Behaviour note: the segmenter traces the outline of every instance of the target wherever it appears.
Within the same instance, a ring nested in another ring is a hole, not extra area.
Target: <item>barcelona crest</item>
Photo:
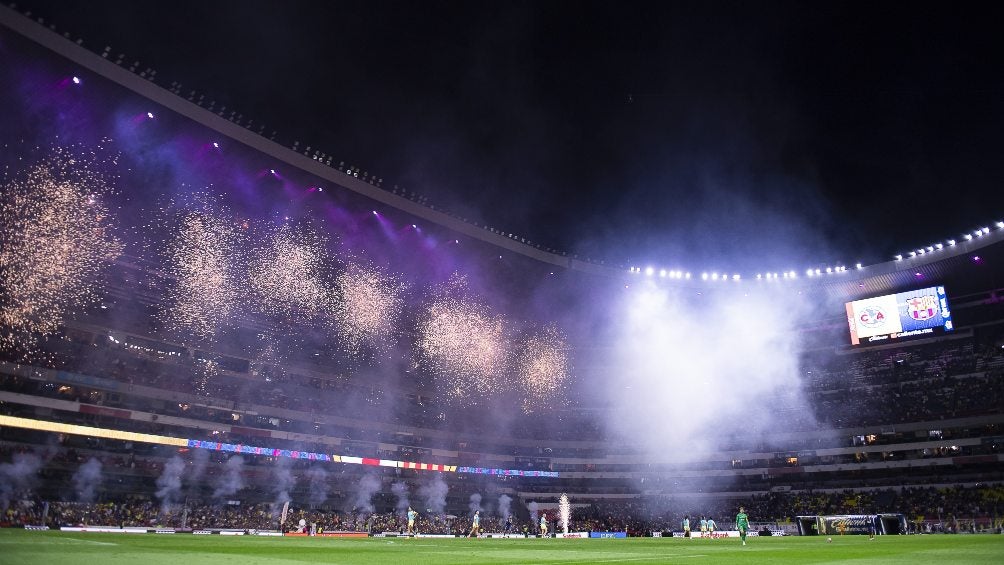
[[[938,304],[935,296],[931,295],[922,295],[924,296],[912,297],[906,301],[908,314],[911,318],[917,321],[923,321],[934,317],[938,312]]]

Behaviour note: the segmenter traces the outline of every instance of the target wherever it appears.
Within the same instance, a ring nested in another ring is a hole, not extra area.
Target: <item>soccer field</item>
[[[1004,535],[888,536],[869,541],[866,536],[836,537],[831,544],[821,537],[754,538],[745,548],[736,540],[711,540],[670,538],[594,539],[441,539],[369,538],[363,539],[194,536],[185,534],[155,535],[43,532],[8,529],[0,530],[0,563],[6,565],[138,563],[143,565],[260,564],[320,563],[345,564],[545,564],[552,565],[637,563],[642,564],[676,563],[781,564],[841,563],[868,564],[1004,564]]]

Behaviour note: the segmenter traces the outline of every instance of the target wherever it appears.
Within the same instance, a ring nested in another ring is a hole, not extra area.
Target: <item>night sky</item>
[[[615,262],[655,263],[668,267],[801,269],[814,265],[870,263],[1004,219],[999,188],[1004,180],[1004,40],[1001,4],[818,2],[401,2],[119,1],[59,2],[34,0],[18,4],[100,53],[105,46],[157,71],[157,82],[165,87],[174,81],[277,131],[283,144],[300,141],[383,179],[427,196],[432,204],[545,245]]]

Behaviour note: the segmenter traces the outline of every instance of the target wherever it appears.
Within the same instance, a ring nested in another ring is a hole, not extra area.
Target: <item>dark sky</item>
[[[696,269],[763,264],[768,269],[889,260],[891,255],[1000,220],[1004,174],[1004,39],[1001,4],[854,2],[416,2],[106,1],[73,2],[33,0],[19,3],[99,52],[106,46],[156,70],[160,85],[176,81],[279,131],[280,140],[313,147],[430,198],[435,204],[549,246],[607,259]]]

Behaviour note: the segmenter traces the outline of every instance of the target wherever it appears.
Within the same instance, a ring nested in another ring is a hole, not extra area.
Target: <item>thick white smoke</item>
[[[472,493],[469,498],[469,511],[472,516],[476,511],[482,510],[481,503],[482,499],[482,495],[478,493]]]
[[[165,511],[178,501],[179,496],[182,486],[182,476],[185,470],[185,463],[179,456],[175,455],[168,460],[165,465],[162,473],[156,480],[157,491],[155,493],[156,497],[161,500],[162,508]]]
[[[233,456],[225,463],[223,473],[220,478],[213,493],[213,499],[219,499],[236,494],[244,485],[243,471],[244,459],[240,456]]]
[[[405,516],[410,505],[409,496],[409,490],[408,485],[404,482],[394,482],[391,486],[392,493],[394,494],[396,499],[395,508],[397,515]]]
[[[309,501],[312,506],[319,506],[327,500],[329,495],[328,472],[319,466],[313,466],[307,473],[309,484]]]
[[[96,495],[96,490],[100,486],[102,479],[102,464],[97,458],[91,458],[77,469],[72,478],[74,489],[77,495],[77,500],[81,502],[94,502]]]
[[[718,436],[734,433],[753,442],[761,432],[774,428],[784,429],[786,418],[807,406],[799,390],[799,336],[795,325],[813,312],[793,288],[761,289],[746,293],[737,288],[717,289],[701,293],[642,284],[627,295],[617,333],[613,368],[605,392],[612,402],[609,428],[631,442],[643,446],[649,461],[680,464],[697,460],[719,447]]]
[[[366,513],[373,513],[375,509],[372,503],[372,497],[381,489],[381,482],[379,478],[371,474],[368,474],[361,477],[358,483],[355,497],[353,501],[353,507],[357,512]]]
[[[19,453],[14,455],[10,463],[0,463],[0,511],[6,511],[12,500],[21,495],[34,486],[38,478],[37,474],[43,463],[42,458],[32,453]]]
[[[446,506],[446,502],[448,491],[448,486],[439,473],[435,473],[428,482],[419,487],[418,495],[425,503],[427,512],[437,515],[443,514]]]
[[[275,495],[272,510],[273,515],[278,517],[284,504],[291,501],[290,491],[295,486],[295,478],[291,469],[291,460],[286,458],[279,458],[272,468],[272,491]]]
[[[508,519],[511,514],[511,504],[512,498],[504,493],[499,496],[498,506],[498,510],[503,522]]]

